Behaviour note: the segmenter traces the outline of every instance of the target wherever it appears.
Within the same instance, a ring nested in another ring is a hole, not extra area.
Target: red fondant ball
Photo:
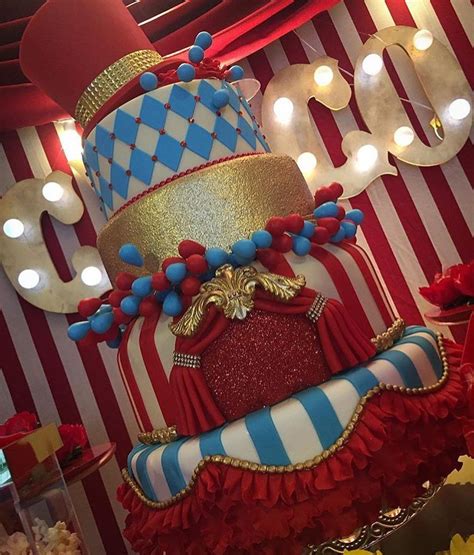
[[[337,219],[339,220],[343,220],[345,216],[346,213],[344,207],[340,205],[338,205],[337,208],[338,208],[338,212],[336,216]]]
[[[316,191],[314,195],[315,202],[315,206],[317,207],[325,203],[326,202],[332,201],[334,200],[333,196],[328,187],[322,187],[317,190]]]
[[[278,252],[271,248],[266,249],[257,249],[257,259],[267,268],[271,270],[274,268],[279,261],[282,255]]]
[[[171,285],[164,272],[160,271],[152,275],[152,286],[154,290],[159,291],[164,291],[168,289],[169,289],[170,285]]]
[[[197,278],[193,276],[188,276],[181,282],[180,286],[182,294],[186,296],[192,296],[196,295],[199,291],[201,286],[201,281]]]
[[[87,318],[87,317],[92,315],[99,309],[102,304],[102,300],[98,298],[87,298],[80,301],[78,305],[78,313],[82,316]]]
[[[205,247],[199,243],[195,241],[191,240],[184,240],[179,244],[178,249],[179,254],[184,258],[187,258],[194,254],[203,255],[205,252]]]
[[[193,254],[186,259],[186,266],[188,270],[191,274],[198,275],[205,273],[208,269],[208,265],[206,259],[201,255],[197,254]]]
[[[117,275],[116,280],[116,284],[119,289],[125,291],[129,291],[133,282],[137,277],[136,275],[126,272],[121,272]]]
[[[328,242],[330,238],[330,234],[327,228],[321,226],[317,226],[315,229],[313,236],[311,239],[312,242],[319,244],[324,244]]]
[[[130,294],[129,290],[127,291],[118,290],[114,290],[109,294],[108,298],[108,302],[114,307],[119,307],[121,302],[124,298]]]
[[[285,234],[284,235],[278,236],[273,238],[272,246],[276,251],[285,253],[290,251],[292,248],[292,239],[289,235]]]
[[[329,218],[318,218],[317,222],[319,227],[320,226],[325,227],[329,232],[331,236],[335,234],[339,230],[340,224],[339,220],[337,218],[333,218],[327,217]]]
[[[127,315],[119,308],[113,308],[114,320],[116,324],[126,324],[131,321],[132,317],[128,315]]]
[[[334,182],[330,184],[328,188],[331,193],[333,196],[332,200],[336,201],[343,193],[343,188],[341,184],[336,182]]]
[[[292,233],[298,234],[303,228],[304,224],[304,219],[301,215],[297,214],[291,214],[285,218],[286,222],[286,230]]]
[[[282,236],[285,231],[286,227],[286,223],[284,217],[274,216],[276,217],[271,217],[268,221],[266,225],[266,230],[274,236]]]
[[[148,296],[142,300],[139,307],[139,311],[140,315],[145,317],[149,317],[156,313],[158,309],[158,306],[154,296]]]

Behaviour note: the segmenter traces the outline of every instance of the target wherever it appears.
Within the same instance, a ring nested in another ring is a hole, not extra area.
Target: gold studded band
[[[305,315],[310,319],[311,322],[316,323],[319,319],[324,309],[328,299],[320,293],[318,293],[315,298],[310,308]]]
[[[141,443],[149,445],[170,443],[178,438],[176,426],[172,426],[167,428],[155,429],[150,432],[143,432],[138,434],[138,439]]]
[[[201,364],[201,358],[199,355],[195,355],[177,352],[175,350],[173,357],[173,361],[175,365],[184,367],[193,368],[199,368]]]
[[[126,468],[122,469],[122,477],[139,499],[148,507],[158,509],[164,509],[174,504],[190,493],[196,482],[199,475],[209,463],[215,463],[260,473],[280,474],[307,469],[312,469],[334,454],[343,447],[353,432],[366,404],[370,398],[380,394],[384,391],[392,391],[412,396],[425,395],[438,390],[443,387],[449,376],[449,364],[442,334],[437,332],[437,341],[438,351],[442,364],[442,374],[438,381],[428,386],[410,388],[410,387],[380,383],[368,391],[360,400],[354,412],[350,421],[337,441],[330,447],[315,457],[304,462],[280,466],[260,464],[235,458],[225,455],[207,455],[200,460],[194,470],[188,485],[175,495],[164,501],[154,501],[146,497],[138,483],[131,477]]]
[[[400,339],[403,335],[405,330],[405,324],[404,320],[399,318],[395,320],[393,324],[384,332],[378,335],[371,339],[371,341],[374,345],[378,353],[382,352],[392,347],[394,343]]]
[[[102,106],[122,87],[143,72],[148,70],[158,64],[163,60],[162,56],[153,50],[139,50],[128,54],[115,62],[109,66],[99,74],[85,90],[80,97],[76,106],[75,113],[75,119],[85,128],[91,120]]]

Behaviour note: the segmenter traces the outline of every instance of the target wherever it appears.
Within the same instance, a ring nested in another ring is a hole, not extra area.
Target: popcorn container
[[[75,511],[55,453],[63,445],[56,426],[52,423],[29,434],[0,449],[0,555],[87,555],[88,551],[84,543]]]

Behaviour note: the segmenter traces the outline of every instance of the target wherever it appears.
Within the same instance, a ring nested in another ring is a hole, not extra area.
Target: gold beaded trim
[[[77,103],[75,111],[75,119],[85,128],[101,107],[122,87],[128,83],[137,76],[158,64],[163,60],[162,56],[153,50],[140,50],[130,53],[115,62],[102,71],[83,92]]]
[[[371,341],[375,346],[378,353],[382,352],[392,347],[394,343],[400,339],[403,335],[406,327],[405,323],[403,319],[399,318],[384,332],[371,339]]]
[[[155,429],[150,432],[143,432],[138,434],[138,439],[142,444],[152,445],[160,443],[162,444],[169,443],[177,439],[178,437],[176,426],[166,427],[168,428]]]
[[[216,463],[261,473],[287,473],[300,470],[313,468],[331,456],[345,444],[353,431],[358,420],[363,412],[364,406],[370,398],[385,390],[394,391],[411,395],[427,394],[439,389],[446,381],[448,377],[449,366],[443,341],[442,333],[437,333],[437,339],[438,349],[442,363],[443,372],[438,382],[426,387],[412,388],[381,383],[370,390],[361,398],[350,421],[339,439],[329,448],[314,458],[304,462],[284,466],[264,465],[221,455],[205,456],[198,464],[195,469],[188,485],[178,493],[165,501],[152,501],[146,497],[140,487],[130,476],[126,468],[122,469],[122,477],[136,495],[146,506],[157,509],[164,509],[177,502],[190,493],[200,473],[208,463]]]

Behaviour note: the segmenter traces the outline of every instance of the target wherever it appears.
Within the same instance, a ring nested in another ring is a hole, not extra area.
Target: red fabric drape
[[[142,0],[129,6],[130,11],[161,55],[172,55],[189,47],[200,30],[207,30],[213,34],[214,43],[207,55],[218,58],[224,63],[230,63],[247,56],[301,25],[319,13],[332,7],[339,0],[195,0],[188,2],[173,0]],[[18,59],[19,46],[23,32],[30,18],[45,0],[4,0],[0,17],[0,130],[17,128],[29,125],[37,125],[68,116],[61,108],[28,82],[21,70]]]

